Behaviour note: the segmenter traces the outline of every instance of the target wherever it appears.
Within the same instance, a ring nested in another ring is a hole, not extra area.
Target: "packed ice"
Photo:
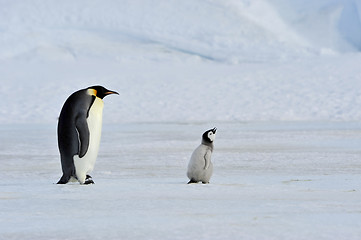
[[[358,239],[361,235],[361,147],[361,3],[357,0],[303,0],[297,1],[275,0],[152,0],[32,1],[0,1],[0,239],[265,239]],[[98,158],[92,176],[95,184],[87,186],[71,183],[62,186],[55,184],[62,175],[56,135],[57,120],[63,103],[72,92],[93,85],[102,85],[120,93],[119,97],[104,99],[103,130]],[[193,150],[200,144],[202,132],[214,127],[218,128],[212,156],[214,172],[209,184],[187,184],[187,165]]]

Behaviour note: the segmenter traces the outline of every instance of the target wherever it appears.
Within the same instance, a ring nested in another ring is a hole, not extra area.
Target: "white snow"
[[[297,1],[275,0],[121,0],[95,0],[31,1],[0,1],[0,227],[0,239],[318,239],[358,239],[361,234],[360,179],[361,135],[361,2],[357,0],[301,0]],[[103,131],[98,160],[92,175],[96,185],[86,186],[71,184],[60,186],[54,184],[61,176],[60,162],[56,142],[57,117],[65,100],[73,91],[97,84],[119,92],[121,96],[109,96],[104,99]],[[187,185],[186,168],[191,153],[200,142],[200,136],[206,129],[218,127],[213,156],[214,174],[209,185]]]
[[[0,116],[0,123],[54,123],[67,96],[76,90],[95,84],[102,84],[121,93],[120,99],[112,98],[106,99],[105,122],[145,122],[173,121],[182,122],[216,120],[220,121],[273,120],[360,120],[361,86],[360,55],[358,51],[361,47],[360,8],[359,1],[299,1],[292,3],[280,0],[264,1],[195,1],[91,1],[85,3],[81,1],[34,1],[30,4],[23,1],[3,2],[0,11],[0,58],[2,105]]]
[[[186,167],[191,153],[200,140],[199,130],[207,128],[210,124],[110,124],[105,126],[97,165],[93,173],[94,185],[82,186],[76,183],[61,186],[54,184],[61,175],[59,159],[56,149],[54,125],[1,126],[1,141],[7,143],[1,145],[0,239],[7,239],[210,239],[358,239],[361,233],[361,209],[359,201],[361,196],[360,157],[361,126],[360,122],[350,123],[311,122],[307,123],[283,122],[254,122],[250,123],[217,123],[218,133],[213,154],[214,174],[209,185],[196,184],[187,186]]]

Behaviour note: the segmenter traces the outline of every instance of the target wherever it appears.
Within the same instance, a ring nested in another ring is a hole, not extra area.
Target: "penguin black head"
[[[207,131],[203,133],[202,138],[203,141],[207,143],[213,143],[213,142],[215,139],[217,129],[215,126],[213,129],[207,130]]]
[[[102,86],[94,86],[86,88],[91,91],[90,93],[95,96],[101,99],[102,99],[106,96],[112,94],[118,94],[119,96],[119,93],[107,89]]]

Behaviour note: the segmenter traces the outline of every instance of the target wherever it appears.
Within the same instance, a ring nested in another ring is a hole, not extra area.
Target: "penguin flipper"
[[[211,151],[208,150],[208,152],[207,150],[204,156],[205,164],[204,168],[205,170],[209,168],[211,161]]]
[[[78,155],[80,159],[81,158],[87,153],[89,145],[89,139],[90,135],[86,118],[86,115],[82,116],[79,116],[76,121],[75,123],[76,125],[76,129],[78,133],[79,139],[79,151]]]

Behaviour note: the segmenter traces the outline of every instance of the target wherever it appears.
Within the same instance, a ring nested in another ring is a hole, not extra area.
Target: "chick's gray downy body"
[[[205,184],[209,182],[211,177],[213,173],[213,165],[211,161],[211,158],[213,150],[213,143],[215,139],[216,131],[216,127],[205,132],[202,136],[202,141],[200,145],[194,150],[189,161],[187,175],[190,180],[188,183],[196,183],[201,182]]]

